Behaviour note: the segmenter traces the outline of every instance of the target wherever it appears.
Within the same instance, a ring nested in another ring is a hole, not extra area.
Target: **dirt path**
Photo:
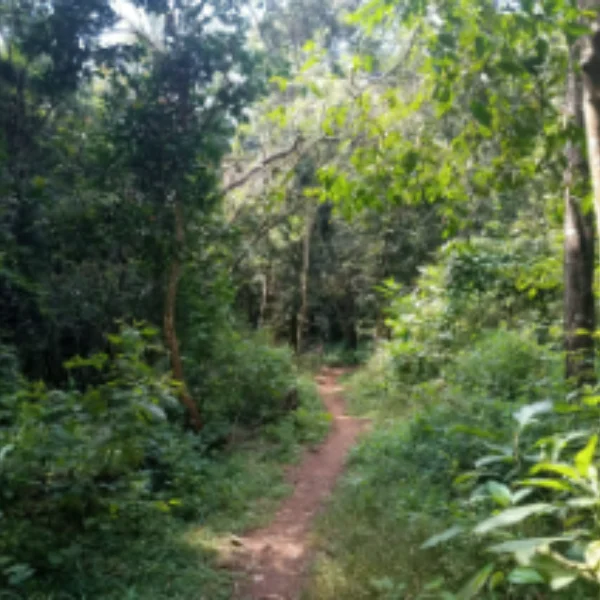
[[[368,420],[346,417],[344,401],[342,397],[343,388],[338,384],[338,378],[345,370],[327,368],[322,370],[317,379],[318,387],[326,407],[333,417],[332,428],[326,441],[316,450],[307,451],[302,461],[288,472],[288,481],[294,485],[294,492],[282,505],[270,525],[252,532],[240,539],[241,560],[245,573],[237,584],[234,596],[235,600],[297,600],[300,594],[305,571],[310,559],[309,533],[314,517],[329,496],[342,469],[348,452],[355,443],[357,437],[368,425]]]

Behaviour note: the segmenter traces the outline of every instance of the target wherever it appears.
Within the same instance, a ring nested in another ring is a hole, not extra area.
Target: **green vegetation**
[[[226,598],[230,577],[218,568],[217,549],[226,536],[266,519],[283,493],[281,462],[294,460],[301,445],[320,441],[329,425],[308,375],[324,365],[364,365],[350,379],[352,411],[374,417],[375,429],[351,457],[349,472],[321,523],[321,552],[307,595],[315,599],[596,597],[599,583],[598,372],[595,280],[600,214],[600,2],[565,0],[279,0],[0,0],[0,596],[27,598]]]
[[[1,431],[2,465],[1,469],[3,534],[0,543],[3,573],[9,587],[32,595],[43,590],[49,599],[59,592],[76,596],[150,598],[189,597],[196,585],[215,598],[228,598],[229,579],[211,569],[210,540],[261,522],[269,512],[272,501],[284,495],[281,462],[295,459],[300,443],[319,441],[329,427],[311,382],[300,381],[298,406],[282,415],[276,412],[280,389],[262,391],[262,397],[272,412],[257,407],[257,414],[268,421],[259,432],[250,435],[239,427],[225,430],[218,418],[199,435],[181,433],[182,416],[173,382],[143,358],[153,353],[158,362],[160,356],[153,329],[127,329],[111,337],[111,352],[69,362],[68,367],[74,374],[70,389],[48,389],[41,384],[17,385],[2,395],[3,418],[7,424]],[[259,340],[246,340],[260,359],[253,366],[260,374],[274,351],[280,360],[270,359],[272,367],[289,379],[294,374],[288,353],[261,346]],[[92,369],[94,383],[79,391],[75,379],[78,373]],[[233,387],[229,398],[241,401]],[[161,557],[167,559],[168,570],[163,568]],[[226,438],[216,436],[226,430]]]
[[[306,599],[504,598],[536,598],[546,584],[557,590],[552,597],[571,598],[596,598],[589,548],[599,531],[594,517],[597,504],[594,459],[597,422],[597,397],[590,387],[580,403],[569,403],[562,371],[563,353],[548,331],[509,328],[497,305],[488,304],[482,320],[500,319],[496,328],[480,329],[478,320],[464,318],[471,310],[476,290],[464,295],[458,308],[449,281],[455,271],[454,255],[442,252],[436,265],[424,270],[417,287],[421,301],[415,304],[413,294],[399,296],[389,311],[389,324],[399,337],[381,344],[366,366],[349,380],[347,394],[354,414],[372,416],[376,428],[352,453],[349,468],[317,530],[318,553]],[[534,298],[522,304],[514,323],[521,323],[533,308]],[[520,293],[514,286],[512,300],[517,303]],[[548,544],[556,556],[543,554]]]

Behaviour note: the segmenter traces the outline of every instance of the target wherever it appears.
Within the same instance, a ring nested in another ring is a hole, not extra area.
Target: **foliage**
[[[296,375],[293,365],[291,349],[284,347],[275,347],[269,344],[264,334],[246,335],[238,331],[222,331],[219,338],[213,341],[214,347],[211,361],[202,368],[200,362],[197,374],[192,381],[193,389],[198,389],[200,397],[206,398],[203,404],[205,417],[209,424],[214,420],[244,426],[256,426],[275,419],[294,406],[286,406],[286,399],[293,390],[296,382]]]
[[[549,397],[559,401],[565,394],[561,373],[562,353],[551,344],[540,342],[552,340],[552,305],[547,296],[540,302],[517,282],[546,260],[544,253],[532,253],[528,242],[518,237],[510,242],[485,239],[467,243],[450,243],[438,253],[438,262],[423,269],[414,289],[408,293],[388,282],[387,293],[391,300],[387,319],[393,339],[381,343],[365,367],[351,378],[351,409],[375,418],[375,431],[354,454],[347,476],[320,525],[320,554],[309,588],[308,598],[400,598],[535,597],[538,588],[523,587],[531,571],[512,571],[507,561],[481,558],[487,542],[471,533],[479,520],[484,520],[496,502],[506,501],[508,488],[517,505],[532,503],[532,516],[546,498],[522,495],[512,482],[524,477],[524,463],[539,454],[536,439],[551,436],[557,429],[557,421],[538,423],[526,404],[538,398],[541,410]],[[510,440],[515,413],[532,420]],[[561,536],[535,523],[526,533],[534,537]],[[586,597],[586,585],[577,585],[562,597]],[[536,278],[530,285],[543,287],[544,281]],[[517,253],[523,243],[529,252]],[[536,326],[523,329],[528,321]],[[514,448],[522,448],[515,459]]]
[[[494,331],[483,333],[480,339],[474,343],[472,347],[459,353],[448,377],[450,381],[459,385],[463,390],[485,397],[506,400],[514,400],[518,398],[534,399],[548,394],[551,382],[561,379],[555,376],[562,366],[548,350],[539,345],[529,332],[516,332],[499,329]]]
[[[49,389],[42,384],[26,385],[2,391],[3,422],[0,431],[1,514],[4,525],[0,545],[3,583],[12,589],[34,591],[41,586],[62,585],[65,590],[75,592],[80,585],[90,593],[96,583],[85,576],[88,560],[99,561],[107,568],[110,561],[102,555],[123,536],[156,535],[148,525],[163,517],[167,528],[172,517],[207,519],[210,515],[227,514],[230,520],[240,519],[248,512],[252,499],[264,493],[266,481],[258,476],[262,469],[271,485],[279,472],[273,467],[253,466],[252,471],[241,457],[213,457],[209,451],[210,431],[201,437],[181,433],[182,414],[176,398],[176,386],[162,369],[154,330],[125,327],[120,334],[110,336],[111,352],[69,361],[72,383],[66,390]],[[318,441],[328,428],[312,389],[304,382],[300,388],[297,406],[289,407],[285,419],[263,433],[263,450],[250,450],[266,464],[287,455],[302,441]],[[288,356],[280,355],[269,367],[277,374],[285,357],[288,361],[277,383],[294,381]],[[254,373],[264,374],[265,363],[274,357],[266,352],[262,358],[243,356],[246,361],[258,360]],[[245,397],[236,395],[237,407],[249,406]],[[269,460],[266,448],[270,446],[276,451]],[[232,393],[243,393],[244,388],[231,389]],[[97,543],[101,556],[91,550]],[[271,407],[279,396],[270,397]]]
[[[281,489],[276,462],[296,456],[299,444],[319,441],[329,425],[312,384],[300,376],[293,355],[316,347],[324,364],[367,363],[353,379],[352,409],[376,416],[376,432],[357,452],[331,513],[331,568],[355,571],[316,597],[451,597],[461,584],[460,597],[530,597],[557,578],[575,595],[597,585],[595,435],[595,390],[584,389],[565,406],[558,335],[564,309],[568,371],[574,378],[574,349],[592,358],[591,331],[593,263],[589,185],[598,144],[589,143],[590,174],[582,168],[586,154],[576,82],[592,84],[589,28],[598,10],[564,0],[476,3],[453,0],[399,3],[376,0],[253,2],[176,0],[0,0],[0,521],[0,585],[28,597],[43,591],[98,597],[227,597],[227,583],[211,567],[202,534],[192,535],[182,520],[197,521],[217,533],[258,521]],[[493,557],[472,575],[485,541],[454,539],[459,527],[495,538]],[[143,322],[162,326],[165,354],[152,327],[123,325]],[[444,577],[428,581],[435,563]],[[558,413],[541,414],[551,400]],[[434,534],[422,555],[415,549]],[[194,576],[190,560],[202,565]]]
[[[472,406],[463,400],[452,404],[443,403],[408,422],[403,422],[405,414],[397,421],[388,420],[355,450],[350,461],[348,473],[336,494],[333,504],[320,521],[318,532],[319,554],[307,598],[323,599],[428,598],[439,597],[440,590],[456,588],[468,572],[468,565],[476,561],[481,547],[470,540],[454,540],[451,547],[442,550],[438,547],[423,551],[418,550],[423,541],[453,521],[460,508],[457,495],[452,485],[453,479],[467,466],[479,447],[479,441],[451,428],[465,414],[471,427],[480,427],[492,422],[501,427],[509,418],[509,413],[501,403],[481,404],[477,412],[471,410]]]
[[[151,508],[149,473],[143,469],[147,446],[162,428],[170,427],[172,436],[175,428],[167,423],[166,411],[173,410],[174,390],[169,380],[159,376],[143,360],[145,353],[153,349],[147,342],[155,332],[124,329],[120,336],[112,336],[113,356],[98,354],[86,359],[74,359],[68,367],[97,371],[100,382],[77,389],[75,382],[69,390],[51,390],[40,384],[16,391],[3,403],[14,406],[13,416],[2,430],[2,514],[5,525],[2,543],[5,576],[10,584],[17,585],[35,574],[41,577],[56,568],[69,568],[80,551],[76,538],[79,532],[100,529],[111,522],[137,521]]]
[[[596,551],[598,532],[596,513],[598,501],[596,458],[597,432],[597,404],[595,396],[588,396],[580,406],[554,405],[548,402],[526,405],[514,414],[515,424],[511,438],[503,440],[490,454],[478,458],[475,471],[468,472],[474,487],[469,504],[482,503],[489,512],[487,517],[474,525],[473,532],[486,540],[494,565],[497,579],[505,578],[516,585],[546,585],[555,591],[572,586],[569,593],[577,594],[577,589],[589,589],[589,594],[598,588]]]

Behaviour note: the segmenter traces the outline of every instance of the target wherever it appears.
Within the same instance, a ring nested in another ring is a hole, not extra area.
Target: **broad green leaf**
[[[513,415],[521,427],[524,427],[534,420],[537,415],[544,414],[552,411],[553,407],[553,403],[547,400],[526,405],[517,410]]]
[[[539,549],[546,547],[556,542],[573,540],[573,536],[562,536],[558,537],[550,537],[530,538],[511,540],[494,545],[487,548],[488,552],[513,554],[521,564],[528,564]]]
[[[490,590],[493,590],[497,588],[504,582],[505,578],[505,574],[501,571],[497,571],[490,577],[488,585]]]
[[[475,39],[475,46],[476,54],[478,58],[482,58],[485,52],[486,47],[485,38],[482,36],[477,36]]]
[[[583,399],[583,403],[589,406],[596,406],[600,404],[600,395],[595,395],[591,396],[587,396]]]
[[[422,544],[421,548],[424,549],[430,548],[436,546],[457,536],[464,531],[464,528],[460,526],[454,526],[444,531],[431,537],[427,541]]]
[[[509,506],[512,502],[512,495],[510,489],[505,485],[501,483],[494,481],[490,481],[485,485],[488,491],[493,500],[498,504],[504,507]]]
[[[565,570],[561,570],[557,569],[554,573],[551,573],[550,580],[550,586],[552,590],[556,591],[564,588],[568,586],[576,580],[578,576],[577,573],[569,572]]]
[[[541,472],[549,472],[558,474],[578,482],[581,478],[577,469],[565,463],[540,463],[531,468],[530,473],[534,475]]]
[[[567,491],[571,492],[575,489],[565,481],[560,479],[540,478],[530,478],[519,482],[519,485],[523,485],[560,491]]]
[[[490,111],[488,107],[484,103],[477,101],[473,101],[470,106],[470,109],[472,114],[478,122],[487,128],[491,127],[492,120],[492,116]]]
[[[585,551],[585,557],[586,563],[592,570],[597,570],[600,565],[600,541],[596,540],[588,544]]]
[[[532,568],[528,567],[517,567],[511,571],[508,576],[508,580],[512,583],[518,585],[537,584],[541,584],[545,583],[545,579],[539,572]]]
[[[575,457],[575,463],[579,472],[582,477],[588,476],[590,467],[592,463],[594,456],[598,440],[598,435],[593,435],[585,446]]]
[[[576,22],[571,22],[564,25],[564,32],[573,37],[574,38],[583,36],[588,35],[592,33],[591,26]]]
[[[533,488],[526,487],[528,488],[523,488],[515,491],[512,498],[513,504],[517,504],[522,500],[530,495],[534,491]]]
[[[508,509],[478,524],[474,531],[476,534],[484,534],[495,529],[510,526],[524,520],[533,515],[546,514],[558,509],[552,505],[547,503],[537,503]]]
[[[567,500],[567,505],[571,507],[578,508],[590,508],[596,506],[600,503],[600,499],[593,497],[577,497],[575,498],[571,498]]]
[[[513,457],[510,455],[487,455],[482,457],[475,462],[475,467],[480,468],[492,464],[498,463],[509,462],[513,460]]]
[[[567,586],[578,578],[578,571],[574,569],[570,569],[555,561],[552,557],[543,555],[537,555],[532,562],[530,566],[541,572],[544,575],[552,590],[558,590]]]
[[[457,594],[457,600],[470,600],[476,597],[477,595],[485,585],[487,581],[494,569],[494,563],[490,563],[486,565],[473,576]]]

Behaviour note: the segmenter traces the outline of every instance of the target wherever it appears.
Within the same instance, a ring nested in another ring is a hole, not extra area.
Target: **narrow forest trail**
[[[265,527],[251,532],[240,539],[240,551],[236,562],[243,574],[239,579],[233,596],[235,600],[297,600],[300,595],[305,573],[312,554],[309,537],[311,526],[316,515],[331,493],[338,477],[342,471],[348,452],[356,442],[358,435],[368,427],[368,420],[346,416],[342,387],[339,383],[339,377],[347,371],[343,369],[324,368],[317,377],[318,387],[324,403],[332,418],[331,430],[325,442],[316,449],[307,451],[300,463],[288,471],[288,480],[294,487],[293,494],[284,501],[271,523]]]

